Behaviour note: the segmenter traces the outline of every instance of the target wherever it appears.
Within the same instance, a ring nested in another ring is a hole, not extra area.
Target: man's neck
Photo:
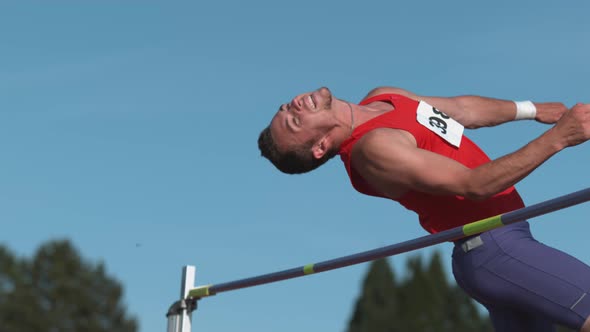
[[[346,101],[338,99],[333,106],[336,110],[335,115],[337,121],[340,125],[336,127],[336,132],[334,132],[334,142],[338,147],[347,139],[350,137],[354,129],[360,125],[392,109],[391,108],[387,109],[371,106],[373,105],[361,105],[350,103]]]
[[[354,127],[355,128],[364,123],[378,116],[391,110],[393,107],[385,108],[375,107],[371,105],[364,105],[350,104],[352,108],[353,115],[355,120]]]

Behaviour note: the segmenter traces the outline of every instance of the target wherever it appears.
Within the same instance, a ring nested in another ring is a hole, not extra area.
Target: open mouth
[[[308,102],[312,109],[316,109],[316,104],[312,97],[311,93],[310,95],[307,96]]]

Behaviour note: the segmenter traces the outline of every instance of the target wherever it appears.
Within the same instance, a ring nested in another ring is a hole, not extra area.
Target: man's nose
[[[301,107],[299,101],[298,102],[297,98],[294,98],[289,105],[291,109],[298,112],[301,111]]]

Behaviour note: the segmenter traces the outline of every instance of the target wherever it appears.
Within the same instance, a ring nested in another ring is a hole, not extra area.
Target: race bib
[[[417,111],[417,121],[455,147],[459,147],[460,145],[464,129],[464,126],[437,109],[423,101],[420,101]]]

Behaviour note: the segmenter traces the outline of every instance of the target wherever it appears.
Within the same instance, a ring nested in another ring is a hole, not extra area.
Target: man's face
[[[332,94],[328,88],[323,87],[314,91],[302,94],[295,97],[290,103],[282,104],[270,124],[271,135],[280,150],[284,151],[295,145],[300,146],[312,140],[316,140],[322,137],[332,126],[333,121],[331,112],[332,100]]]

